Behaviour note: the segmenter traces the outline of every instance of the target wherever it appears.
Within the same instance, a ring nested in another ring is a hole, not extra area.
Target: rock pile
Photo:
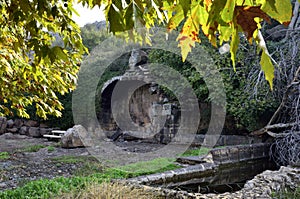
[[[15,134],[26,135],[32,137],[38,138],[43,136],[44,135],[49,133],[52,129],[47,127],[46,125],[33,120],[17,119],[14,120],[5,118],[6,117],[0,117],[0,135],[4,134],[5,133],[11,133]]]

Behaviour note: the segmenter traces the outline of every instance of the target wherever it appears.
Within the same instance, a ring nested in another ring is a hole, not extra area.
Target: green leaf
[[[260,64],[261,64],[261,68],[265,75],[266,80],[268,81],[270,86],[271,90],[273,90],[273,86],[274,72],[274,67],[271,60],[269,55],[267,51],[264,49],[263,48],[262,52]]]
[[[54,46],[52,49],[53,52],[57,57],[58,58],[64,61],[68,61],[69,60],[68,56],[64,51],[62,47],[58,46]]]
[[[171,31],[177,28],[179,25],[184,19],[184,12],[181,6],[176,6],[172,9],[168,10],[167,9],[168,8],[163,8],[167,11],[173,13],[175,13],[170,19],[167,26],[168,30]]]
[[[122,31],[124,31],[123,25],[122,20],[123,22],[123,17],[121,15],[115,8],[112,3],[112,5],[108,6],[107,10],[106,8],[107,15],[107,19],[110,25],[110,31],[114,33]]]
[[[238,27],[233,26],[232,31],[232,36],[231,40],[230,47],[231,58],[234,69],[235,70],[236,70],[235,65],[236,54],[238,47],[240,41],[238,31]]]
[[[190,10],[191,0],[179,0],[179,4],[182,8],[184,16],[185,17],[186,17],[189,10]]]
[[[261,6],[261,10],[262,10],[269,15],[269,16],[278,21],[281,23],[287,23],[291,20],[292,14],[292,5],[290,0],[258,0],[257,3],[263,5]]]
[[[221,14],[222,19],[226,22],[227,22],[227,23],[232,21],[233,20],[233,16],[236,2],[236,0],[227,0],[226,3],[226,4]]]

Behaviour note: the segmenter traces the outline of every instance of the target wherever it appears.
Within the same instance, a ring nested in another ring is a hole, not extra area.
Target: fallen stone
[[[83,147],[85,146],[82,141],[81,138],[85,138],[87,136],[87,132],[83,126],[79,125],[75,125],[74,127],[68,129],[65,134],[61,137],[61,143],[62,147],[66,148],[70,148]]]

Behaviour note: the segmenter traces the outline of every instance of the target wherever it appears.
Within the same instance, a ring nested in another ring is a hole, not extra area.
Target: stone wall
[[[169,199],[226,199],[224,198],[231,199],[241,198],[250,199],[254,198],[261,199],[269,199],[273,198],[271,193],[288,190],[292,191],[300,186],[300,167],[282,167],[278,170],[274,171],[267,170],[257,175],[251,180],[247,181],[243,188],[241,190],[233,192],[228,192],[220,194],[211,193],[207,194],[196,193],[192,193],[185,191],[179,191],[172,189],[151,186],[134,182],[136,181],[121,181],[125,186],[129,186],[133,189],[137,187],[146,191],[150,191],[156,195],[162,197]]]
[[[203,157],[202,161],[203,163],[171,171],[167,171],[163,173],[152,174],[135,178],[129,179],[130,182],[141,184],[157,184],[175,182],[181,182],[193,178],[198,178],[209,175],[216,171],[220,166],[228,166],[247,161],[252,160],[267,159],[269,156],[268,149],[269,151],[270,144],[266,143],[267,144],[261,143],[260,144],[246,145],[232,146],[223,148],[219,148],[211,150],[208,155]]]
[[[47,134],[53,130],[52,128],[47,127],[47,125],[40,123],[36,121],[23,119],[8,119],[4,117],[0,117],[0,135],[5,133],[9,133],[25,135],[38,138],[43,136],[43,135]]]

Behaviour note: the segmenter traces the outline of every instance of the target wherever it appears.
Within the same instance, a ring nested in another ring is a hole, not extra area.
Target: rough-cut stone
[[[22,126],[19,131],[19,134],[23,135],[27,135],[28,133],[28,131],[29,127],[23,126]]]
[[[87,136],[87,132],[83,126],[79,125],[75,125],[74,127],[68,129],[66,133],[62,136],[61,141],[62,147],[67,148],[83,147],[85,146],[82,141],[81,138],[81,137],[84,138]]]
[[[7,132],[13,133],[17,133],[18,132],[18,128],[14,128],[16,127],[7,129]]]
[[[252,160],[265,158],[269,157],[269,153],[268,152],[270,147],[270,143],[258,143],[256,144],[246,145],[228,146],[224,148],[217,148],[210,151],[209,153],[212,157],[214,162],[219,164],[219,163],[223,164],[228,163],[233,163],[241,161]]]
[[[14,121],[11,119],[7,121],[7,128],[13,128],[14,125]]]
[[[24,125],[28,127],[38,127],[39,125],[40,124],[36,121],[32,120],[26,120],[25,122],[24,120]]]
[[[46,128],[40,128],[40,132],[41,136],[45,135],[50,133],[52,129]]]
[[[299,186],[300,182],[300,167],[282,167],[276,171],[270,171],[268,170],[258,175],[253,179],[247,182],[241,190],[231,193],[228,192],[220,194],[209,193],[211,194],[192,193],[185,191],[179,191],[158,187],[151,187],[147,185],[137,184],[139,182],[130,180],[123,181],[118,181],[127,185],[133,188],[141,188],[145,190],[150,190],[154,193],[157,193],[160,197],[176,199],[234,199],[238,198],[249,199],[255,198],[260,199],[272,199],[271,193],[287,189],[291,190],[295,190]]]
[[[0,117],[0,135],[5,133],[6,132],[7,124],[7,119],[4,117]]]
[[[47,128],[50,127],[46,124],[42,123],[38,126],[41,128]]]
[[[15,119],[14,123],[14,127],[19,128],[23,126],[24,122],[24,120],[22,119]]]
[[[28,131],[28,135],[32,137],[37,137],[35,138],[41,137],[40,130],[38,127],[29,127]]]

